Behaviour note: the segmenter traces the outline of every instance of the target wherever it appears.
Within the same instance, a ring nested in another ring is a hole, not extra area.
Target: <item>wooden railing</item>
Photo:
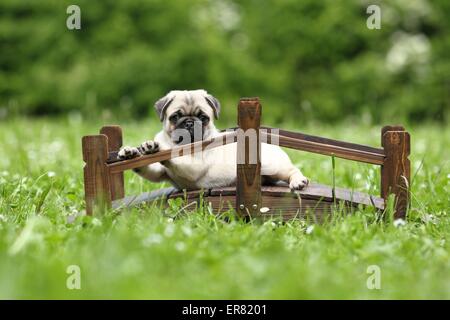
[[[278,146],[299,150],[330,156],[335,156],[339,158],[372,164],[382,165],[384,161],[384,152],[381,148],[382,153],[375,153],[366,151],[358,147],[346,147],[310,141],[303,138],[296,138],[287,136],[280,132],[280,136],[272,133],[262,133],[262,137],[266,138],[269,141],[278,141]]]
[[[158,162],[165,161],[187,155],[192,155],[198,152],[205,150],[206,148],[211,149],[219,147],[228,144],[236,142],[236,133],[234,132],[222,136],[181,146],[171,149],[160,151],[154,154],[145,155],[132,159],[126,160],[110,159],[107,165],[111,173],[117,173],[149,165]]]

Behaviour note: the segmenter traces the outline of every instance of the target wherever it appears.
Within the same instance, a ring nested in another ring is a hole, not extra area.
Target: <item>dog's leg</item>
[[[157,142],[153,141],[150,140],[143,143],[138,147],[132,147],[126,146],[122,148],[121,149],[118,154],[118,159],[122,160],[126,160],[136,158],[143,155],[151,154],[155,153],[159,151],[159,145]]]
[[[138,148],[126,146],[126,147],[121,148],[118,154],[117,158],[120,160],[126,160],[135,158],[141,156],[141,154]]]
[[[134,169],[133,171],[142,177],[153,182],[171,181],[167,175],[165,167],[161,164],[159,163],[155,163],[148,166],[143,167]]]
[[[280,170],[277,170],[275,174],[268,175],[269,181],[283,181],[289,184],[290,189],[295,190],[302,190],[307,186],[309,182],[307,178],[303,175],[299,169],[295,167],[292,164],[288,167],[284,167]],[[270,173],[270,168],[269,171]]]
[[[290,170],[291,173],[288,180],[289,182],[289,186],[291,190],[301,190],[305,188],[308,185],[309,181],[301,172],[298,168],[294,167]]]
[[[119,151],[118,156],[119,159],[122,160],[132,159],[144,155],[151,154],[155,153],[159,151],[159,144],[154,141],[146,141],[136,148],[134,147],[124,147]],[[155,163],[150,165],[138,168],[133,169],[138,175],[153,182],[160,182],[166,180],[170,180],[166,173],[165,167],[159,163]]]
[[[150,140],[142,143],[138,148],[138,149],[142,155],[154,154],[155,153],[159,151],[159,143],[155,141]]]
[[[273,146],[263,145],[262,154],[262,175],[268,177],[272,180],[275,180],[287,182],[292,190],[302,190],[307,186],[309,182],[308,180],[297,167],[294,166],[291,161],[287,154],[281,149]]]

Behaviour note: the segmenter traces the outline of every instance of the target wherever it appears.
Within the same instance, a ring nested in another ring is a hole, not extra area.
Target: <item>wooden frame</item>
[[[260,126],[262,109],[258,98],[241,98],[238,107],[238,127],[231,130],[221,137],[190,144],[129,160],[118,161],[117,156],[123,140],[122,131],[119,126],[107,126],[102,128],[99,135],[87,136],[82,138],[83,159],[85,163],[84,174],[86,212],[89,216],[96,210],[122,206],[129,206],[162,198],[173,198],[183,196],[192,201],[198,201],[201,193],[204,200],[211,205],[214,211],[220,212],[231,207],[241,215],[254,217],[280,215],[285,219],[308,216],[312,214],[316,219],[331,211],[338,200],[351,208],[359,205],[373,206],[378,210],[384,210],[385,204],[390,194],[395,195],[395,218],[405,218],[409,204],[410,162],[408,158],[410,154],[410,134],[401,126],[384,126],[381,131],[381,148],[373,147],[278,129]],[[334,188],[318,184],[311,184],[304,190],[292,193],[286,185],[268,186],[261,186],[261,142],[268,143],[276,143],[283,147],[381,166],[381,198],[341,188]],[[235,142],[238,149],[237,182],[235,188],[221,188],[209,190],[181,192],[169,188],[135,197],[125,197],[124,171],[185,155]],[[257,139],[256,163],[250,163],[249,144],[248,137],[238,134],[248,130],[255,130]]]

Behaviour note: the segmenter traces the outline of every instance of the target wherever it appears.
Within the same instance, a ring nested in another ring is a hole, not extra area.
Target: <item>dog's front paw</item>
[[[146,155],[155,153],[159,151],[159,146],[158,142],[152,141],[151,140],[143,143],[138,148],[141,154]]]
[[[118,159],[121,160],[126,160],[135,158],[141,156],[141,154],[138,148],[132,147],[124,147],[119,151],[118,155]]]
[[[295,175],[291,177],[290,181],[290,185],[289,185],[291,190],[301,190],[305,188],[309,183],[309,179],[300,174],[295,174]]]

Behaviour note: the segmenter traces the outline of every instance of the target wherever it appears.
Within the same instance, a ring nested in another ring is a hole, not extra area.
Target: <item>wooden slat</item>
[[[209,195],[210,190],[208,189],[206,190],[199,190],[183,191],[179,191],[173,194],[172,193],[172,197],[180,197],[188,199],[198,198],[201,196],[203,196],[204,197]]]
[[[236,211],[236,201],[235,194],[233,195],[225,196],[227,195],[219,196],[209,196],[205,198],[205,201],[207,205],[211,205],[212,209],[215,214],[220,214],[231,209],[232,210]]]
[[[315,183],[311,183],[308,187],[301,191],[291,192],[288,186],[263,186],[261,190],[261,206],[269,209],[269,211],[258,215],[263,217],[280,216],[285,220],[296,218],[304,218],[312,214],[317,219],[320,221],[322,217],[331,212],[332,207],[334,203],[332,195],[332,187]],[[168,188],[142,194],[138,196],[131,196],[113,202],[113,208],[125,207],[129,207],[160,200],[164,198],[169,199],[180,198],[188,200],[188,203],[197,202],[200,198],[200,194],[203,194],[203,198],[206,204],[211,204],[214,213],[219,214],[229,210],[230,208],[237,211],[236,204],[236,187],[229,187],[202,191],[198,190],[189,192],[187,196],[182,192],[178,192],[173,188]],[[349,210],[359,205],[370,206],[374,206],[378,210],[384,210],[384,200],[378,197],[374,197],[367,194],[340,188],[336,188],[336,202],[342,202],[342,200]]]
[[[386,132],[391,131],[405,131],[405,130],[404,126],[400,125],[386,125],[388,126],[384,126],[381,130],[381,143],[383,146],[383,137]]]
[[[330,156],[334,155],[335,157],[372,164],[382,165],[384,161],[384,155],[358,150],[335,146],[314,142],[301,140],[293,138],[278,135],[271,133],[262,133],[261,136],[267,136],[268,141],[278,141],[280,146],[289,148],[299,150]]]
[[[305,189],[293,192],[289,188],[287,184],[281,184],[277,186],[262,186],[261,191],[263,196],[278,197],[288,197],[297,199],[299,195],[302,199],[322,200],[332,202],[333,198],[332,187],[325,185],[311,182]],[[384,201],[382,198],[368,195],[369,194],[343,188],[335,188],[336,201],[343,201],[351,203],[356,206],[360,204],[367,206],[374,206],[380,210],[384,210]],[[228,187],[226,188],[215,188],[211,190],[209,194],[212,196],[234,196],[236,193],[236,187]]]
[[[221,188],[214,188],[210,190],[210,195],[213,196],[220,195],[224,196],[229,195],[236,195],[236,187],[225,187]]]
[[[102,210],[111,206],[111,198],[110,177],[106,163],[108,152],[108,138],[104,135],[95,135],[93,136],[84,136],[82,139],[82,145],[83,159],[85,163],[84,172],[85,199],[86,203],[86,214],[91,215],[97,207]]]
[[[123,145],[123,138],[121,126],[111,125],[109,126],[105,126],[100,130],[100,134],[105,134],[108,138],[108,149],[110,155],[113,152],[117,153]],[[111,195],[112,200],[120,199],[125,196],[124,183],[124,175],[122,171],[118,173],[113,173],[110,175]]]
[[[261,126],[261,130],[267,130],[267,133],[276,133],[278,130],[278,135],[305,141],[315,142],[332,146],[342,147],[355,150],[364,151],[377,154],[384,155],[384,149],[370,146],[353,143],[317,136],[307,134],[299,132],[295,132],[266,126]],[[228,128],[220,131],[227,132],[234,131],[238,129],[237,127],[233,128]],[[401,126],[391,126],[389,127],[402,128]]]
[[[240,100],[238,107],[238,123],[239,129],[237,139],[237,165],[236,196],[236,204],[237,212],[243,216],[257,216],[260,214],[261,202],[261,145],[259,131],[261,116],[261,105],[258,98],[246,98]],[[245,134],[252,130],[256,141],[252,142]],[[251,163],[256,156],[255,163]]]
[[[303,200],[299,203],[298,199],[292,198],[275,197],[264,195],[262,195],[262,207],[271,207],[272,209],[265,213],[261,213],[257,216],[263,219],[276,218],[280,218],[286,221],[296,218],[306,218],[312,216],[317,221],[322,221],[325,215],[331,212],[331,207],[333,203],[324,201],[319,203],[315,200],[311,200],[307,199]],[[217,214],[221,214],[229,210],[236,210],[234,196],[218,196],[214,197],[210,196],[205,198],[206,203],[211,206],[214,213]]]
[[[410,136],[408,132],[404,131],[386,131],[384,127],[382,131],[383,135],[382,144],[386,153],[386,159],[384,164],[381,169],[381,196],[387,200],[389,194],[395,194],[395,218],[405,218],[409,202],[410,165],[410,161],[408,158],[410,154]]]
[[[279,129],[276,129],[279,131],[279,135],[282,136],[298,139],[306,141],[319,143],[328,145],[361,151],[383,155],[384,155],[384,150],[381,148],[377,148],[369,146],[353,143],[336,140],[317,136],[300,133]]]
[[[168,160],[186,155],[192,155],[199,150],[203,150],[206,148],[210,149],[236,142],[236,133],[230,133],[223,136],[178,147],[168,150],[164,150],[154,154],[146,155],[133,159],[120,161],[112,163],[109,163],[110,172],[113,173],[122,172],[130,169],[142,167],[154,163]]]
[[[324,216],[330,214],[332,210],[333,203],[328,201],[323,200],[319,201],[310,199],[298,199],[287,197],[274,197],[263,195],[263,206],[270,209],[268,212],[262,214],[263,218],[274,218],[279,217],[286,221],[296,218],[304,219],[309,217],[316,221],[322,221]]]

